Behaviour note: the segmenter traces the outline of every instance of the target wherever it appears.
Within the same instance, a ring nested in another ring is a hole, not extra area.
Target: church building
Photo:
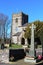
[[[25,30],[26,26],[27,28],[28,22],[28,15],[23,13],[24,12],[20,12],[20,13],[13,14],[12,17],[12,26],[11,30],[12,28],[11,37],[12,35],[11,39],[12,37],[11,42],[17,44],[27,45],[27,38],[26,40],[24,36]]]

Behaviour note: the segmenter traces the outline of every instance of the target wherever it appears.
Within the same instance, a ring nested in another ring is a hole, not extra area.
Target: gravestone
[[[36,27],[33,23],[31,27],[30,26],[31,30],[31,43],[29,53],[30,56],[33,57],[35,56],[35,49],[34,38],[34,31]]]

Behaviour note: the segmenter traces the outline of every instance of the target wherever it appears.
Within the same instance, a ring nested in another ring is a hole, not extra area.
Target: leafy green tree
[[[31,32],[29,31],[31,31],[29,27],[30,27],[31,24],[29,24],[26,29],[24,36],[26,38],[30,38]]]
[[[32,22],[32,23],[27,26],[26,31],[24,35],[25,38],[30,38],[31,36],[31,31],[30,27],[33,22],[35,26],[36,26],[35,33],[35,38],[40,37],[42,34],[43,36],[43,21],[40,21],[39,20]]]

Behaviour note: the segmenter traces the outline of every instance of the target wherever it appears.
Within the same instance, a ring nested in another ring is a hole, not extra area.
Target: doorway
[[[21,44],[24,45],[25,43],[25,39],[23,38],[21,38]]]

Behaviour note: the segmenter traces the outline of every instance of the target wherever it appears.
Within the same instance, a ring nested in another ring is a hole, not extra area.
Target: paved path
[[[24,62],[23,58],[22,60],[17,61],[13,63],[8,64],[10,63],[6,64],[4,63],[0,63],[0,65],[43,65],[43,62],[37,63],[38,64],[28,63]]]

